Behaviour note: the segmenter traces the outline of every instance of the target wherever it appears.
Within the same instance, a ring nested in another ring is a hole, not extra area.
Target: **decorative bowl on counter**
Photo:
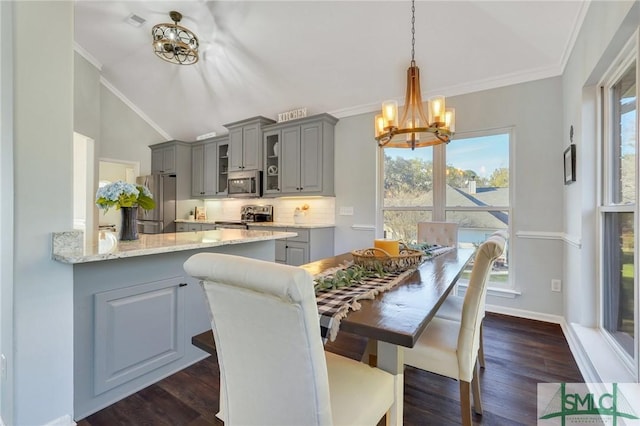
[[[377,248],[369,248],[358,250],[353,250],[351,253],[354,259],[354,263],[368,269],[375,270],[381,267],[386,272],[399,272],[418,267],[422,261],[423,255],[422,251],[410,249],[401,243],[400,251],[398,256],[392,256],[384,250]]]

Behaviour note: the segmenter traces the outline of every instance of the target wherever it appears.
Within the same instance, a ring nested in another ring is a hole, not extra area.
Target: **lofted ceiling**
[[[328,111],[338,117],[377,110],[382,100],[395,98],[403,104],[407,69],[411,58],[411,4],[408,0],[378,1],[123,1],[75,0],[75,40],[77,50],[100,68],[103,82],[131,104],[168,139],[195,140],[197,136],[210,132],[227,133],[224,124],[259,115],[275,119],[279,112],[306,107],[309,115]],[[481,1],[416,1],[415,61],[420,68],[423,98],[436,94],[457,95],[561,74],[589,2],[578,0],[548,1],[543,0]],[[183,13],[182,25],[196,33],[200,40],[200,60],[196,65],[182,66],[168,63],[155,56],[151,47],[151,28],[157,23],[170,22],[168,14],[172,9]],[[126,21],[132,13],[147,21],[137,28]]]

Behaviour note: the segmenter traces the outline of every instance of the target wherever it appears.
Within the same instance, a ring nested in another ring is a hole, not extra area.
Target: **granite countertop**
[[[250,226],[263,227],[267,228],[271,227],[286,228],[299,228],[303,229],[320,228],[331,228],[335,227],[335,224],[308,223],[304,223],[276,222],[253,222],[248,224]],[[180,223],[186,223],[209,224],[213,224],[217,221],[225,221],[221,219],[217,220],[198,220],[178,219],[173,222]]]
[[[86,248],[82,247],[82,231],[74,231],[53,233],[53,249],[52,258],[63,263],[73,264],[149,255],[229,245],[294,237],[297,234],[290,232],[278,232],[255,230],[229,229],[222,229],[209,231],[156,234],[140,234],[140,239],[133,241],[116,241],[112,233],[100,233],[101,240],[99,245]]]

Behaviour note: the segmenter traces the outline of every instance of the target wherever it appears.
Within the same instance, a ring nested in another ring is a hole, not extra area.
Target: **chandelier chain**
[[[411,22],[412,26],[411,30],[412,36],[411,59],[412,64],[413,63],[415,62],[414,58],[415,54],[415,0],[412,0],[412,18]]]

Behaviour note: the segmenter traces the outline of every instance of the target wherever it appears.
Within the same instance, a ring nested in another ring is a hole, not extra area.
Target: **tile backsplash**
[[[265,198],[257,199],[239,199],[207,200],[203,201],[197,200],[191,200],[193,206],[206,207],[207,220],[240,220],[240,207],[247,204],[264,205],[274,205],[274,221],[280,223],[294,223],[294,212],[297,207],[301,207],[306,203],[309,207],[304,223],[331,224],[335,224],[335,197],[316,197],[302,198],[279,198],[269,199]]]

